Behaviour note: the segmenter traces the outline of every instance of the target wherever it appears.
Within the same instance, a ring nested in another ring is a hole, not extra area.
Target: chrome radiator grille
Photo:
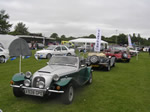
[[[33,87],[36,87],[34,88],[38,87],[38,83],[39,81],[43,81],[45,84],[45,79],[42,77],[35,77],[33,81]]]

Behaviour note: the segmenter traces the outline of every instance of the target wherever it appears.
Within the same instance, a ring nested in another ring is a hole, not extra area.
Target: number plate
[[[26,89],[25,90],[25,94],[29,95],[38,96],[43,96],[43,91],[38,90]]]
[[[99,67],[99,65],[92,65],[92,67]]]

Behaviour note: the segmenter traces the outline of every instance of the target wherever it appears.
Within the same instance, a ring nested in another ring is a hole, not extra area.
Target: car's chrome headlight
[[[40,89],[44,88],[44,84],[45,85],[43,81],[39,81],[38,85]]]
[[[26,78],[30,78],[32,75],[33,74],[29,71],[27,72],[26,72],[25,76]]]
[[[25,79],[27,80],[24,80],[24,85],[28,87],[30,86],[31,81],[29,79]]]
[[[53,76],[53,80],[55,81],[58,81],[60,77],[56,74]]]

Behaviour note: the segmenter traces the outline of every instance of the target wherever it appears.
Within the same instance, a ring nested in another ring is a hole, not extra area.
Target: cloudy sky
[[[0,9],[4,9],[8,13],[10,17],[9,21],[13,24],[13,29],[15,25],[19,22],[23,22],[28,28],[30,32],[37,33],[43,33],[44,36],[49,36],[55,32],[60,36],[63,34],[67,36],[85,36],[96,33],[96,28],[100,28],[102,32],[102,35],[106,36],[110,36],[116,34],[123,33],[127,34],[140,33],[142,37],[146,38],[150,37],[150,0],[0,0]]]

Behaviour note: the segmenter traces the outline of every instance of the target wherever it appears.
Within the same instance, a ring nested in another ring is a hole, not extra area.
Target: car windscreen
[[[118,51],[116,50],[126,51],[128,49],[124,47],[113,47],[113,50]]]
[[[68,57],[70,56],[62,57],[55,57],[55,56],[51,58],[49,62],[49,65],[60,65],[73,66],[77,67],[77,63],[78,61],[76,57]]]
[[[48,47],[47,50],[52,50],[57,46],[52,45]]]

